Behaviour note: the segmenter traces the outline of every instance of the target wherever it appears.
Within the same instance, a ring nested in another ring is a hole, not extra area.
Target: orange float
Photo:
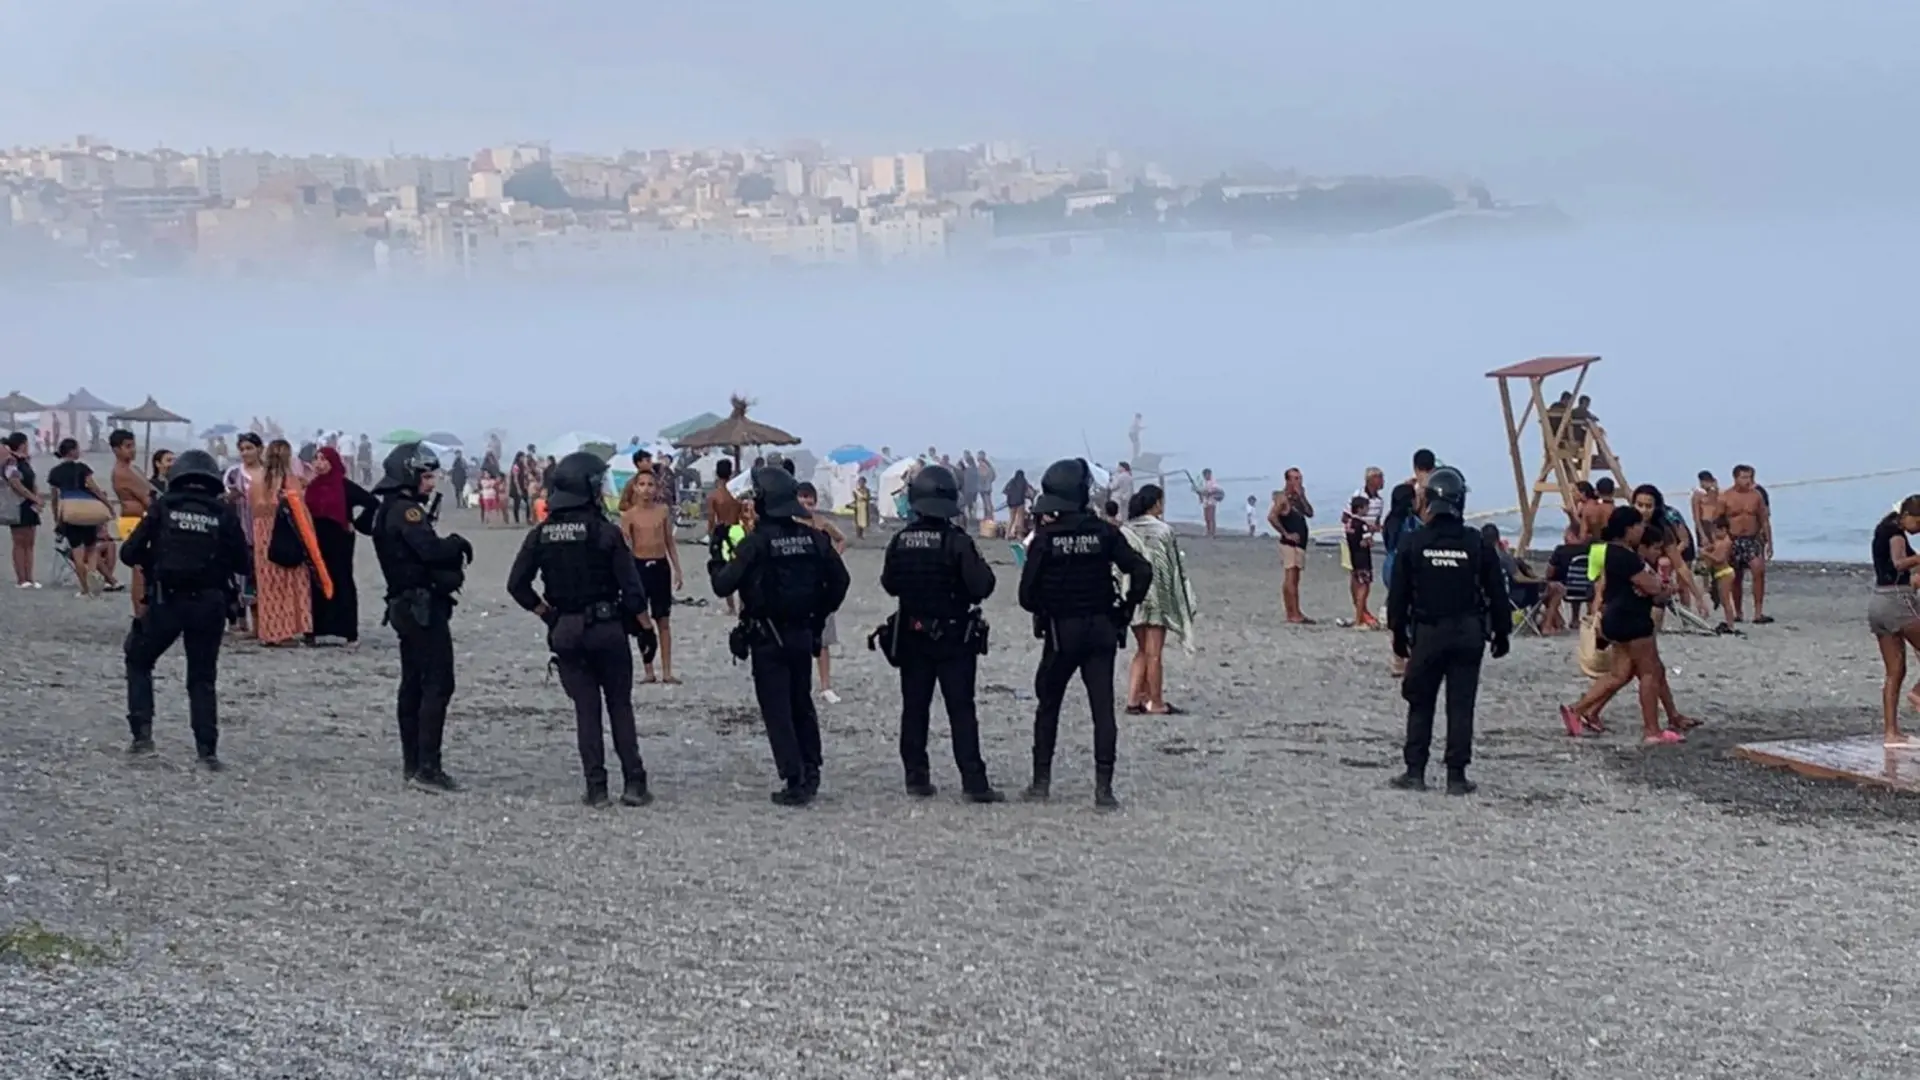
[[[334,597],[334,585],[322,555],[311,515],[301,492],[287,491],[285,498],[294,525],[307,554],[310,571],[318,580],[323,597],[330,600]]]

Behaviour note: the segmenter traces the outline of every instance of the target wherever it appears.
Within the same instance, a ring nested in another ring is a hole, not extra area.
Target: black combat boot
[[[1407,791],[1425,792],[1428,788],[1423,772],[1409,770],[1390,781],[1392,787]]]
[[[620,800],[625,807],[643,807],[651,804],[653,800],[646,777],[642,775],[638,777],[626,779],[623,786],[623,793]]]
[[[977,785],[965,787],[964,798],[971,803],[980,804],[994,804],[1004,802],[1006,798],[1004,794],[984,781]]]
[[[141,725],[134,728],[127,752],[131,756],[149,756],[155,753],[155,745],[151,735],[151,725]]]
[[[1050,798],[1051,772],[1050,766],[1044,766],[1036,765],[1033,771],[1032,780],[1023,793],[1023,798],[1028,801],[1044,801]]]
[[[909,775],[905,782],[905,788],[908,794],[916,798],[926,799],[937,795],[938,789],[926,776]]]
[[[812,764],[803,765],[803,772],[801,780],[802,785],[807,791],[809,800],[818,794],[821,784],[821,766]]]
[[[1095,806],[1101,810],[1111,810],[1118,809],[1120,804],[1112,789],[1112,775],[1109,771],[1097,774],[1096,781]]]
[[[1448,769],[1448,775],[1446,791],[1448,795],[1461,796],[1473,794],[1477,789],[1477,784],[1467,778],[1464,768]]]
[[[403,755],[403,782],[411,784],[415,779],[420,770],[417,754],[410,751]]]
[[[796,778],[788,781],[786,786],[772,793],[770,799],[776,805],[791,807],[805,806],[814,799],[814,790],[808,787],[802,779]]]
[[[585,793],[582,800],[584,805],[593,808],[603,808],[611,805],[607,780],[602,779],[587,781]]]
[[[217,773],[224,771],[225,767],[217,756],[215,746],[203,745],[198,748],[197,762],[205,771]]]
[[[411,779],[412,786],[419,790],[435,793],[460,791],[461,787],[452,777],[447,774],[436,764],[427,764],[423,763]]]

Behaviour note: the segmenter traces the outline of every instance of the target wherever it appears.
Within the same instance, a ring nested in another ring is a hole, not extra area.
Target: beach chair
[[[79,584],[73,568],[71,544],[57,527],[53,532],[54,563],[51,574],[50,584],[57,588],[70,588],[78,590]]]

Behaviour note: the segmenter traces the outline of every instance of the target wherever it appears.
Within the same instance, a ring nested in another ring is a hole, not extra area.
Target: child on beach
[[[1247,531],[1249,537],[1257,536],[1257,529],[1259,518],[1256,495],[1248,494],[1245,507]]]
[[[819,697],[828,704],[838,704],[841,700],[831,687],[831,648],[837,644],[837,630],[833,615],[829,614],[825,621],[816,655]],[[810,515],[806,522],[827,535],[837,552],[844,553],[847,545],[844,536],[826,513],[817,511],[818,499],[817,488],[811,482],[801,482],[797,489],[797,499]]]
[[[1349,509],[1341,514],[1350,571],[1350,584],[1355,613],[1353,626],[1363,629],[1379,629],[1379,621],[1368,611],[1368,602],[1373,576],[1373,567],[1371,553],[1373,528],[1370,511],[1370,500],[1364,495],[1356,495],[1351,500]]]
[[[853,495],[853,514],[856,539],[864,538],[870,520],[873,495],[866,478],[863,474],[857,480]]]
[[[480,516],[482,524],[486,525],[498,519],[498,523],[504,524],[504,518],[501,513],[500,492],[500,482],[497,477],[483,476],[480,481]]]

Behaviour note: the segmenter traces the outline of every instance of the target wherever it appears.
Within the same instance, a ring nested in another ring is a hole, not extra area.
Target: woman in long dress
[[[296,474],[292,446],[283,439],[275,439],[268,445],[261,477],[249,490],[256,589],[255,606],[256,638],[265,646],[282,646],[312,634],[313,624],[309,572],[305,565],[291,568],[276,565],[268,555],[276,515],[284,493],[302,491],[303,484]]]
[[[323,561],[333,585],[333,595],[330,600],[320,590],[317,580],[311,584],[312,634],[314,638],[340,638],[350,645],[358,642],[358,605],[354,569],[356,544],[355,529],[371,534],[371,512],[377,508],[378,500],[349,478],[343,459],[332,446],[319,448],[305,494]]]

